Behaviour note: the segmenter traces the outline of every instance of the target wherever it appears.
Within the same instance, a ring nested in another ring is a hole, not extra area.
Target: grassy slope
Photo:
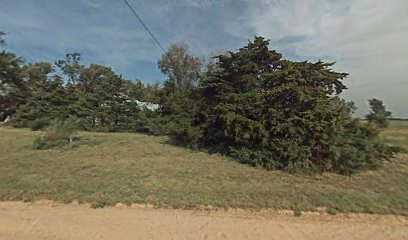
[[[183,208],[190,208],[206,205],[219,207],[262,208],[277,208],[311,210],[321,207],[335,208],[339,211],[347,212],[392,213],[408,215],[408,155],[402,154],[376,171],[365,172],[349,177],[332,174],[308,176],[296,176],[277,171],[269,172],[236,163],[220,156],[197,152],[167,144],[167,138],[125,133],[95,133],[81,132],[82,144],[79,148],[72,150],[31,150],[31,145],[35,137],[42,133],[20,129],[0,128],[0,200],[23,200],[28,201],[46,199],[68,202],[75,200],[93,203],[95,207],[113,204],[120,202],[129,203],[147,203],[156,205]],[[389,142],[408,145],[408,121],[404,128],[387,130],[384,135]]]

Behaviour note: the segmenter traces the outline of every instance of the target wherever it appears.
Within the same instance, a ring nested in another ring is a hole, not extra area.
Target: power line
[[[128,2],[127,0],[123,0],[128,7],[136,18],[137,18],[142,25],[152,38],[159,47],[163,52],[163,53],[166,52],[163,46],[162,46],[158,40],[143,21],[133,8]]]

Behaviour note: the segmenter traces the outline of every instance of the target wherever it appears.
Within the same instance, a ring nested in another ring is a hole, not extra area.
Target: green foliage
[[[331,215],[335,215],[339,212],[338,211],[336,208],[330,207],[328,208],[327,208],[326,212]]]
[[[58,147],[67,146],[68,141],[66,139],[50,140],[44,139],[44,138],[40,136],[35,139],[32,146],[34,150],[42,150],[54,148]]]
[[[66,85],[61,77],[55,76],[48,78],[47,75],[52,67],[43,64],[29,65],[24,68],[28,76],[32,76],[30,81],[33,91],[26,95],[26,99],[13,120],[14,126],[39,128],[48,126],[52,120],[65,121],[71,116],[81,119],[81,129],[87,130],[112,131],[144,131],[146,124],[145,110],[137,104],[138,99],[143,99],[144,87],[140,82],[133,82],[124,80],[113,72],[112,69],[104,66],[93,64],[88,67],[80,66],[79,59],[79,55],[72,55],[68,54],[67,60],[59,60],[58,65],[65,74],[69,81]]]
[[[125,80],[108,67],[96,64],[86,66],[81,64],[81,54],[69,52],[63,60],[55,61],[55,66],[63,75],[49,75],[56,69],[48,63],[24,64],[16,55],[4,51],[0,53],[1,117],[14,114],[13,126],[26,127],[36,130],[51,126],[54,121],[62,122],[65,129],[78,129],[98,131],[143,132],[158,135],[170,135],[181,144],[193,148],[202,148],[232,156],[239,162],[271,170],[276,169],[294,172],[332,171],[348,175],[362,169],[376,168],[398,150],[382,143],[377,137],[378,131],[371,123],[367,124],[353,119],[351,115],[355,109],[353,104],[341,100],[338,96],[345,88],[342,81],[348,74],[332,71],[333,63],[315,62],[297,62],[283,59],[281,54],[268,48],[269,42],[258,36],[238,51],[220,55],[206,66],[200,58],[189,54],[187,45],[173,44],[158,62],[159,68],[168,77],[162,88],[158,85],[145,85],[138,81]],[[370,101],[372,112],[368,117],[369,121],[383,126],[390,115],[379,100],[374,99]],[[144,102],[158,103],[159,108],[155,110],[149,109]]]
[[[19,106],[27,89],[26,88],[23,81],[21,64],[23,63],[21,59],[14,54],[6,51],[1,51],[0,54],[0,112],[9,117],[11,114],[15,113]]]
[[[376,125],[380,128],[384,128],[388,127],[389,123],[388,119],[391,117],[391,112],[386,110],[384,105],[382,101],[378,99],[372,98],[374,99],[369,100],[369,104],[371,109],[370,113],[366,115],[366,119],[370,122]]]
[[[298,207],[294,207],[293,209],[293,213],[295,217],[300,217],[302,214],[302,210]]]
[[[63,81],[59,78],[52,79],[47,79],[39,86],[37,86],[37,89],[31,93],[31,96],[28,96],[26,100],[24,105],[22,105],[17,113],[13,122],[14,126],[23,127],[31,127],[31,125],[36,125],[41,122],[44,123],[47,121],[50,123],[53,119],[63,120],[69,117],[69,113],[66,108],[69,104],[68,100],[66,96],[66,91],[63,86]]]
[[[4,40],[5,33],[2,31],[0,31],[0,46],[3,45],[5,45],[5,38]]]
[[[186,44],[182,44],[172,44],[169,49],[162,57],[158,62],[159,69],[170,78],[167,80],[179,88],[191,88],[198,84],[199,77],[203,63],[200,59],[189,54],[188,53],[188,47]]]
[[[357,170],[377,167],[385,160],[392,156],[394,150],[378,141],[377,136],[378,132],[370,126],[352,119],[351,114],[354,109],[352,104],[344,102],[337,97],[346,87],[340,82],[348,74],[335,72],[331,69],[332,63],[294,62],[282,59],[279,53],[268,50],[268,42],[257,36],[254,41],[235,53],[231,52],[218,56],[217,69],[205,78],[201,86],[204,102],[198,112],[202,115],[197,126],[201,129],[200,145],[232,156],[242,162],[255,166],[261,166],[267,169],[283,169],[291,172],[320,171],[333,171],[349,175]]]
[[[27,127],[34,131],[41,130],[42,130],[50,126],[51,121],[49,119],[39,118],[40,119],[31,120],[33,121],[28,121],[26,124]]]
[[[83,70],[84,66],[80,64],[81,54],[74,52],[75,53],[70,53],[66,54],[65,59],[56,61],[55,64],[68,78],[68,84],[71,85],[76,85],[79,80],[81,76],[82,68]]]
[[[68,147],[73,148],[74,134],[81,125],[81,120],[72,116],[64,121],[54,121],[51,127],[46,130],[44,135],[39,137],[34,140],[33,147],[35,149],[47,149],[57,147],[70,146]]]
[[[154,134],[165,134],[173,136],[177,140],[187,146],[193,147],[197,147],[196,143],[201,135],[199,128],[193,126],[195,115],[197,113],[201,96],[197,87],[200,81],[202,74],[202,61],[198,58],[189,54],[187,45],[181,44],[173,44],[158,62],[159,67],[163,73],[169,77],[164,84],[163,88],[159,93],[159,101],[160,107],[156,119],[152,119],[149,124],[150,131]]]

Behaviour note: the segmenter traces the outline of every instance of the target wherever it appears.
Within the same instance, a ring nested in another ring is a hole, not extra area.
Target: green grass
[[[278,171],[270,172],[234,162],[221,156],[198,152],[167,144],[169,138],[127,133],[101,133],[79,132],[81,143],[79,147],[71,150],[64,148],[48,150],[33,150],[31,146],[34,140],[42,132],[34,132],[24,129],[3,128],[0,131],[0,200],[16,200],[31,201],[46,199],[64,202],[78,201],[91,203],[95,208],[118,203],[147,203],[160,207],[193,208],[209,206],[224,208],[246,208],[255,209],[268,208],[302,210],[314,210],[320,207],[325,207],[331,212],[357,212],[408,215],[408,154],[401,154],[378,170],[359,173],[350,177],[333,174],[320,174],[309,176],[293,175]],[[408,146],[408,129],[390,129],[383,132],[383,137],[388,141]],[[395,140],[395,136],[402,139]]]
[[[408,129],[408,120],[391,120],[389,126],[389,128],[404,129]]]
[[[401,146],[406,154],[407,152],[408,154],[408,120],[392,120],[391,122],[390,120],[389,128],[387,129],[381,133],[381,137],[383,138],[386,143],[393,145]]]

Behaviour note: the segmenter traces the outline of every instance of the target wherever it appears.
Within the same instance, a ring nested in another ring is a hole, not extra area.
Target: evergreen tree
[[[124,80],[119,76],[113,72],[111,68],[96,64],[92,64],[87,68],[83,67],[81,74],[77,82],[76,88],[77,90],[76,94],[77,98],[71,106],[77,110],[77,116],[81,118],[86,119],[91,128],[97,127],[111,131],[116,130],[127,130],[136,131],[144,126],[140,126],[143,116],[139,116],[141,109],[137,104],[137,100],[143,97],[141,82],[133,82]]]
[[[69,118],[69,113],[65,110],[69,104],[67,98],[63,80],[57,76],[41,83],[41,85],[37,84],[36,89],[19,110],[14,121],[15,126],[31,127],[33,129],[39,129],[50,125],[53,120],[63,120]]]
[[[3,50],[0,54],[0,112],[3,117],[11,115],[15,113],[20,104],[21,98],[20,90],[26,90],[26,87],[23,82],[21,65],[23,64],[23,61],[18,57],[15,54],[4,51]]]
[[[22,59],[17,56],[13,53],[3,50],[0,53],[0,120],[2,121],[8,116],[10,116],[16,112],[21,103],[24,98],[24,94],[21,93],[28,91],[27,87],[24,83],[22,71],[22,67],[23,63]],[[5,45],[4,33],[0,31],[0,46]]]
[[[139,100],[146,102],[147,102],[158,104],[160,101],[161,86],[157,83],[155,84],[147,84],[143,85],[142,90],[142,98]]]
[[[335,72],[330,67],[334,64],[319,62],[295,62],[282,59],[281,54],[268,50],[268,41],[256,36],[254,41],[237,51],[218,56],[217,70],[206,77],[201,86],[204,102],[200,111],[202,113],[198,123],[202,136],[196,138],[202,146],[231,155],[245,163],[262,166],[268,169],[283,169],[291,171],[317,170],[322,171],[335,171],[348,174],[358,169],[374,167],[392,155],[392,150],[376,140],[377,131],[351,118],[352,106],[336,97],[346,88],[341,81],[348,74]]]
[[[384,105],[382,101],[374,98],[369,100],[369,104],[371,109],[370,113],[366,115],[366,119],[370,122],[375,124],[376,125],[381,128],[385,128],[389,126],[388,118],[391,117],[391,112],[386,110]]]

